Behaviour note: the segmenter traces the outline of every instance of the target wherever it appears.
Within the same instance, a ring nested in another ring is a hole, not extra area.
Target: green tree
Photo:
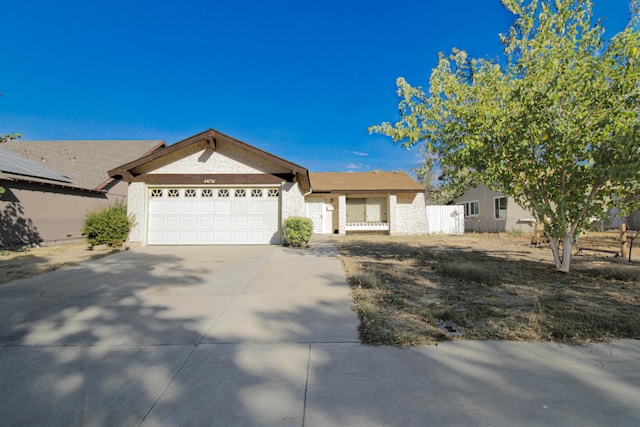
[[[17,133],[14,133],[10,134],[0,135],[0,143],[3,143],[12,140],[21,138],[21,134]],[[4,188],[0,186],[0,195],[1,197],[3,193],[4,195],[5,190]]]
[[[432,71],[428,93],[401,78],[397,81],[401,119],[394,124],[386,123],[372,127],[370,131],[387,135],[408,148],[420,143],[428,161],[438,163],[448,184],[461,189],[481,182],[512,197],[546,227],[557,271],[570,272],[572,246],[577,234],[588,226],[586,219],[603,215],[612,200],[623,199],[637,189],[640,173],[640,88],[640,45],[639,26],[640,0],[631,0],[631,20],[625,29],[606,41],[600,20],[592,20],[592,1],[560,0],[502,0],[504,6],[516,15],[515,23],[507,35],[500,35],[505,50],[500,62],[469,58],[464,51],[454,49],[448,57],[441,54],[436,68]]]
[[[446,181],[437,176],[429,165],[424,164],[419,167],[412,168],[414,173],[415,173],[418,181],[425,189],[426,199],[428,204],[445,205],[451,204],[459,194],[455,194],[455,188],[451,188]]]

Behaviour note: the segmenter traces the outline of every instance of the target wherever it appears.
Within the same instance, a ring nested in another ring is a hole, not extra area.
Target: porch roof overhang
[[[346,194],[350,193],[365,194],[376,194],[419,193],[425,191],[423,187],[404,173],[398,172],[376,172],[331,172],[311,173],[310,176],[313,193],[338,194]]]

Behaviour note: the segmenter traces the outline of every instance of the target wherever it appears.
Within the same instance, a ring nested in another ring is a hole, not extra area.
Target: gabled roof
[[[302,180],[302,187],[308,189],[309,187],[309,173],[307,169],[294,163],[288,161],[213,129],[210,129],[193,136],[162,149],[117,167],[108,172],[111,177],[121,176],[126,181],[132,181],[138,173],[136,169],[149,163],[182,150],[188,149],[192,145],[206,143],[211,149],[216,150],[217,144],[224,143],[232,145],[239,148],[270,161],[286,169],[289,169],[297,178]]]
[[[33,179],[53,181],[59,183],[70,184],[74,183],[72,179],[45,165],[22,156],[10,150],[0,147],[0,171],[4,176],[16,179]]]
[[[379,192],[412,193],[423,192],[424,188],[406,174],[401,172],[330,172],[310,173],[312,192],[323,193],[364,192]]]
[[[131,161],[165,146],[164,141],[156,140],[68,140],[46,141],[20,141],[3,142],[3,147],[31,160],[56,170],[68,177],[80,188],[95,190],[100,190],[112,180],[107,172],[118,165]]]

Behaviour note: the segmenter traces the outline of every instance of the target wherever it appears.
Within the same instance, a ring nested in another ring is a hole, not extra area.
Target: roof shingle
[[[158,140],[70,140],[48,141],[19,141],[4,142],[1,146],[22,156],[52,168],[71,178],[79,187],[98,191],[105,184],[111,180],[107,171],[119,165],[129,162],[152,152],[161,147],[165,146],[165,142]]]
[[[425,189],[406,174],[401,172],[375,172],[313,172],[309,174],[313,192],[354,192],[361,191],[400,192],[421,192]]]

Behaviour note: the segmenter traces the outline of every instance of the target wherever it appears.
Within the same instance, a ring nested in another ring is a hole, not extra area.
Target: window
[[[252,189],[251,192],[251,197],[256,198],[261,198],[263,194],[263,190],[261,189]]]
[[[246,190],[244,189],[236,189],[234,195],[237,199],[238,198],[246,197]]]
[[[368,222],[387,222],[387,202],[386,198],[347,198],[346,203],[347,223]]]
[[[465,217],[474,217],[479,216],[479,201],[471,201],[469,202],[464,202],[464,205]]]
[[[184,194],[185,198],[192,198],[196,197],[196,190],[194,189],[185,189],[185,193]]]
[[[270,198],[274,198],[279,196],[279,189],[269,189],[267,195]]]
[[[221,198],[228,198],[229,196],[229,190],[227,189],[219,189],[218,192],[218,197]]]
[[[168,192],[168,197],[171,198],[178,198],[179,196],[179,189],[169,189]]]
[[[201,193],[201,197],[204,198],[212,198],[213,196],[213,190],[211,189],[202,189]]]
[[[496,197],[498,198],[494,198],[494,218],[497,220],[501,220],[506,219],[507,205],[507,198],[505,197]]]
[[[152,198],[159,198],[163,197],[164,193],[163,189],[152,189],[150,194]]]

